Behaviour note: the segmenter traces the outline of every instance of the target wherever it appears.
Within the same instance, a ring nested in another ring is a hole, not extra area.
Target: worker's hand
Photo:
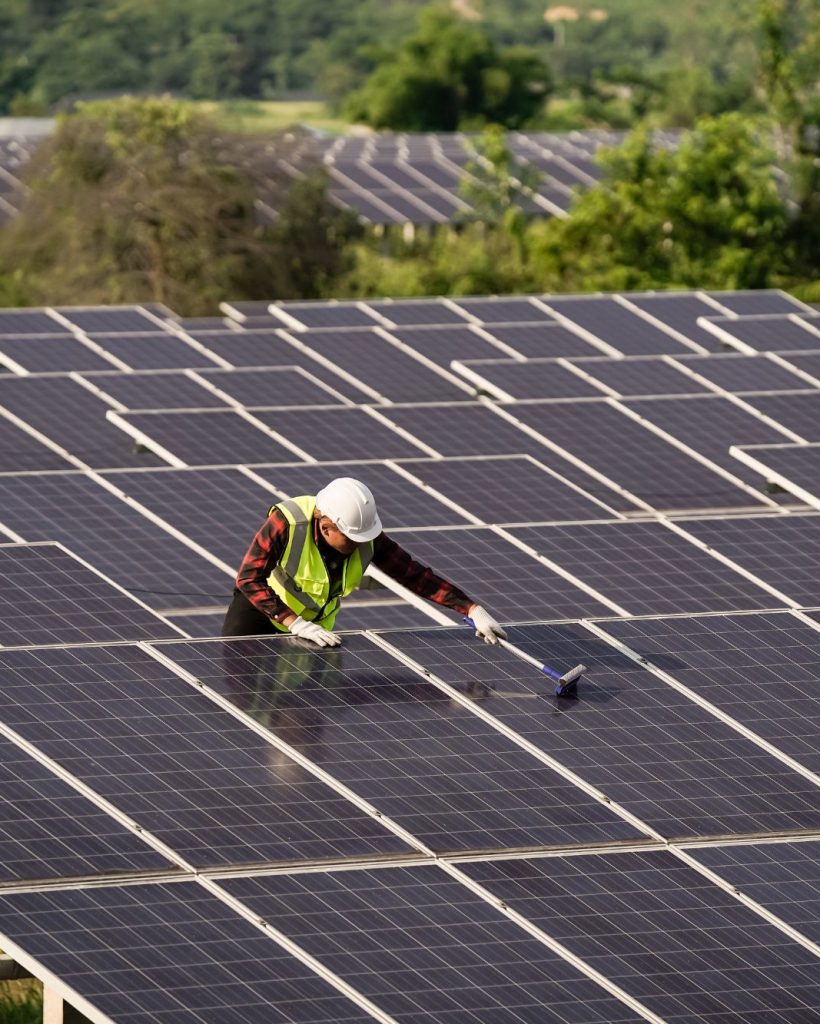
[[[484,639],[486,644],[497,644],[499,639],[507,639],[506,630],[481,606],[474,603],[468,614],[476,629],[476,636]]]
[[[338,635],[326,629],[317,623],[306,620],[299,616],[295,616],[288,624],[288,628],[291,634],[312,642],[321,648],[341,645],[341,639]]]

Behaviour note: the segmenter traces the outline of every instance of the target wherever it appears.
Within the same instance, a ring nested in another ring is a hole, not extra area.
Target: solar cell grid
[[[815,392],[758,396],[748,396],[745,400],[755,408],[788,429],[798,434],[807,441],[820,441],[820,391]]]
[[[807,388],[812,388],[810,384],[772,360],[761,356],[747,356],[739,353],[726,355],[714,355],[705,357],[693,356],[682,356],[679,361],[684,366],[728,392],[735,393],[750,391],[789,390]]]
[[[123,646],[1,652],[0,708],[4,719],[43,754],[49,756],[196,867],[333,859],[408,851],[406,844],[229,714],[139,648]]]
[[[485,324],[507,324],[521,322],[528,323],[542,321],[552,322],[553,317],[538,306],[527,296],[511,298],[497,298],[468,297],[453,299],[458,307]]]
[[[671,1024],[694,1024],[708,1018],[726,1024],[743,1024],[757,1018],[808,1024],[816,1014],[820,992],[815,955],[791,939],[688,866],[663,851],[562,859],[561,865],[545,860],[492,862],[465,865],[464,872],[490,890],[498,898],[552,935]]]
[[[247,408],[280,405],[284,407],[295,407],[313,405],[343,404],[341,398],[328,386],[323,386],[318,380],[312,379],[306,370],[287,368],[244,370],[218,370],[202,372],[200,376],[231,398]]]
[[[154,445],[163,449],[190,466],[271,461],[302,461],[298,455],[231,409],[215,409],[196,412],[180,411],[117,414],[118,420],[140,434],[141,443],[150,449]],[[278,412],[273,418],[284,426],[282,414]]]
[[[522,355],[529,358],[550,357],[580,357],[600,354],[600,349],[563,325],[545,320],[540,324],[494,324],[488,329],[493,337],[510,346]]]
[[[401,326],[428,325],[465,325],[465,318],[456,311],[442,302],[431,300],[405,301],[367,301],[367,306],[390,320],[395,324]]]
[[[229,593],[230,577],[88,477],[81,474],[70,473],[39,476],[0,476],[0,502],[2,523],[30,541],[60,541],[87,561],[156,609],[178,606],[189,607],[221,601]],[[42,621],[33,623],[32,628],[44,628],[48,620],[38,616]],[[188,522],[186,532],[196,527]]]
[[[490,687],[482,708],[665,837],[718,836],[807,829],[820,817],[820,789],[723,723],[719,719],[576,624],[543,624],[507,627],[510,641],[534,657],[557,667],[584,663],[588,668],[579,687],[579,700],[565,703],[553,697],[551,684],[534,681],[520,659],[504,650],[476,643],[468,630],[398,631],[384,635],[389,643],[445,681],[457,686]]]
[[[182,629],[193,638],[211,638],[221,636],[227,607],[219,612],[187,615],[176,615],[169,617],[173,624]]]
[[[65,469],[69,464],[66,459],[53,451],[7,419],[0,415],[0,472],[17,472],[37,470]]]
[[[3,584],[0,599],[0,645],[7,647],[22,645],[104,642],[174,637],[175,631],[146,608],[81,563],[68,552],[53,544],[33,545],[0,545],[0,580]]]
[[[733,338],[758,352],[775,351],[811,351],[820,349],[820,335],[797,323],[784,314],[775,316],[747,317],[736,319],[724,319],[717,317],[709,317],[704,326],[712,325],[720,337],[725,339],[729,344]]]
[[[820,383],[820,352],[812,353],[796,352],[798,353],[785,352],[780,355],[790,364],[794,366],[817,379],[817,383]]]
[[[427,616],[425,612],[406,602],[381,601],[370,603],[363,601],[347,601],[335,623],[335,630],[380,630],[402,628],[422,628],[434,624],[434,620]]]
[[[394,1019],[411,1024],[425,1020],[505,1024],[529,1022],[590,1024],[640,1021],[632,1011],[460,883],[433,867],[281,877],[250,878],[225,882],[224,887],[256,913],[276,921],[285,934],[370,997]]]
[[[309,409],[309,414],[259,410],[254,412],[254,416],[298,445],[316,459],[325,461],[399,458],[418,456],[420,448],[360,408],[321,408],[321,415]],[[295,456],[288,457],[271,455],[263,457],[244,459],[248,462],[298,461]]]
[[[583,793],[459,703],[364,638],[351,633],[338,650],[314,652],[280,639],[169,645],[162,650],[189,673],[251,715],[278,736],[297,746],[301,753],[436,852],[489,851],[554,845],[559,846],[641,837],[637,828],[612,814],[606,806]],[[524,672],[535,681],[535,669]]]
[[[113,364],[96,353],[77,339],[67,334],[49,336],[0,336],[0,364],[7,366],[15,365],[33,373],[44,372],[82,370],[110,370]]]
[[[132,373],[89,375],[85,378],[90,385],[126,409],[141,410],[193,409],[212,407],[225,408],[226,403],[196,381],[181,373]]]
[[[793,313],[805,310],[804,304],[781,291],[777,290],[760,289],[751,291],[721,292],[708,292],[710,296],[737,315],[762,315],[784,313]]]
[[[135,451],[133,442],[106,420],[107,404],[72,379],[61,377],[20,377],[0,381],[0,404],[73,455],[94,468],[125,466],[147,466],[161,464],[153,453],[139,453]]]
[[[553,360],[529,360],[522,362],[509,359],[491,360],[467,360],[457,363],[454,368],[464,374],[470,384],[481,390],[490,390],[512,399],[549,398],[600,397],[602,393],[600,388]]]
[[[467,399],[469,393],[376,333],[362,330],[303,332],[293,336],[312,351],[322,356],[391,401],[426,401]]]
[[[57,319],[53,317],[44,311],[27,309],[5,309],[0,312],[0,335],[39,334],[53,334],[57,333],[70,334],[69,329]]]
[[[223,902],[194,882],[2,895],[2,932],[46,969],[68,980],[71,989],[113,1020],[189,1024],[218,1020],[225,1024],[362,1024],[373,1019]]]
[[[627,357],[623,359],[594,359],[573,361],[578,368],[598,381],[624,396],[643,396],[673,394],[687,394],[703,392],[706,387],[660,358]]]
[[[157,332],[165,330],[144,308],[138,306],[130,307],[101,307],[80,308],[66,307],[58,307],[56,311],[81,330],[88,332],[124,333],[143,332]]]
[[[820,517],[812,515],[788,515],[769,517],[741,517],[724,519],[685,520],[681,524],[686,531],[730,558],[765,582],[777,588],[791,599],[808,607],[820,606]]]
[[[567,318],[572,322],[626,355],[649,355],[669,353],[673,354],[688,351],[685,345],[650,322],[645,320],[610,297],[582,298],[559,298],[547,297],[545,301],[548,307]]]
[[[436,328],[422,327],[391,329],[391,334],[410,348],[449,371],[451,361],[455,359],[493,358],[501,355],[504,351],[465,325]]]
[[[698,295],[690,293],[660,293],[647,295],[641,294],[628,294],[629,302],[653,316],[691,340],[711,350],[716,350],[721,347],[717,338],[697,323],[699,316],[712,317],[721,314],[717,308]]]
[[[474,601],[492,608],[501,621],[534,621],[546,619],[579,618],[587,615],[608,614],[599,610],[606,606],[572,584],[540,562],[489,529],[475,528],[451,530],[395,531],[392,537],[414,557],[468,592]]]
[[[213,367],[216,363],[196,347],[177,336],[158,331],[150,334],[145,333],[121,335],[115,334],[89,333],[89,337],[107,352],[134,370],[175,369],[206,367]]]
[[[282,495],[290,497],[307,494],[314,495],[333,479],[342,476],[349,476],[361,480],[372,490],[378,506],[380,517],[387,531],[397,527],[466,525],[467,519],[389,467],[375,463],[329,463],[302,467],[258,467],[253,471],[265,480]]]
[[[582,415],[567,416],[560,406],[547,403],[522,403],[509,410],[519,419],[657,509],[740,506],[749,504],[749,495],[628,417],[606,402],[585,403]],[[614,507],[620,510],[633,507],[621,499]]]
[[[774,480],[788,491],[820,508],[820,444],[797,445],[788,443],[784,445],[766,446],[755,446],[740,450],[755,460],[756,467],[766,481]]]
[[[131,832],[6,738],[0,736],[0,783],[3,793],[3,803],[0,815],[0,877],[3,881],[66,878],[113,872],[128,872],[170,869],[172,864]]]
[[[613,621],[600,624],[607,632],[684,684],[811,771],[820,771],[820,712],[816,698],[816,683],[820,666],[820,633],[789,613],[761,614]]]
[[[575,524],[557,526],[511,528],[510,533],[635,615],[685,613],[771,607],[778,602],[771,594],[660,523],[652,521]]]
[[[402,462],[403,466],[417,477],[489,524],[595,519],[608,515],[606,509],[550,474],[535,462],[524,456],[506,458],[491,457],[413,461]]]

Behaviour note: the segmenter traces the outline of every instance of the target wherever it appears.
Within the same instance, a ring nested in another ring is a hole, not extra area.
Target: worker
[[[267,518],[248,549],[237,576],[233,598],[226,615],[222,636],[289,633],[321,647],[337,647],[342,640],[332,630],[342,599],[358,587],[369,562],[413,593],[471,618],[477,635],[492,645],[507,635],[495,619],[461,590],[415,560],[383,532],[374,497],[365,483],[346,477],[334,479],[315,496],[303,496],[284,500],[271,507]]]

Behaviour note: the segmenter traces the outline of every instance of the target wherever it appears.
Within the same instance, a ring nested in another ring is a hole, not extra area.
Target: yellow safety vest
[[[313,534],[313,527],[316,499],[312,496],[302,496],[281,501],[270,509],[277,508],[289,522],[289,534],[287,544],[279,562],[266,581],[272,591],[294,612],[307,620],[315,621],[327,629],[332,628],[339,610],[341,597],[347,596],[360,584],[363,574],[373,555],[373,542],[358,546],[351,555],[344,557],[340,591],[332,595],[328,573]],[[283,632],[287,629],[274,620],[273,624]]]

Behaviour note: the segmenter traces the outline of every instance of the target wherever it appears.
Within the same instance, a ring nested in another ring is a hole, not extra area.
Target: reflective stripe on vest
[[[326,628],[331,628],[338,612],[341,596],[346,596],[360,584],[363,573],[373,556],[373,542],[360,546],[344,559],[342,567],[342,591],[340,596],[331,597],[329,576],[313,534],[314,513],[316,505],[314,496],[303,496],[281,501],[274,506],[284,515],[289,525],[288,541],[280,562],[272,571],[267,581],[271,589],[292,611],[306,619],[318,622]]]

